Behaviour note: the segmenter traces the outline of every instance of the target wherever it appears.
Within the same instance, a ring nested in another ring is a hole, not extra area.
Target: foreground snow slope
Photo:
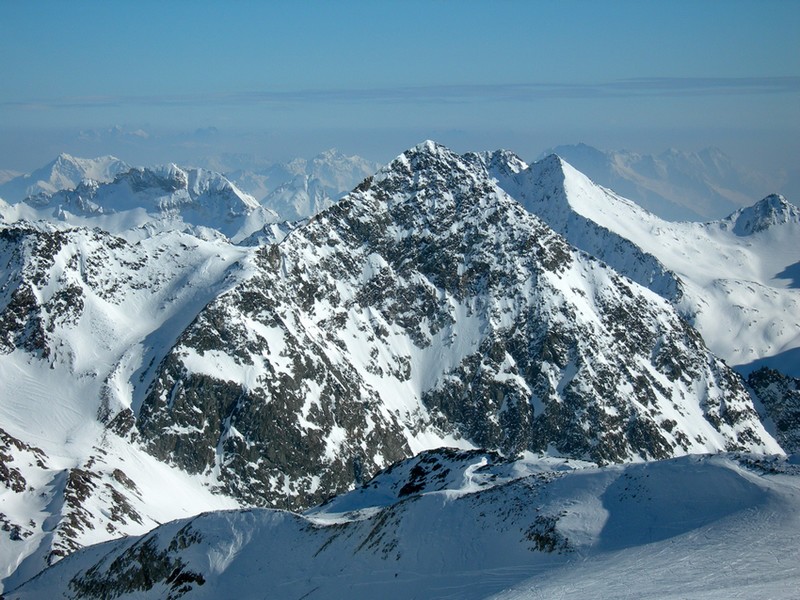
[[[728,362],[746,372],[765,364],[796,376],[800,374],[800,243],[800,210],[780,196],[769,196],[751,207],[740,209],[725,219],[708,223],[668,222],[593,182],[558,157],[551,155],[511,178],[501,179],[500,183],[507,191],[577,246],[596,255],[599,247],[607,253],[604,260],[673,302],[698,329],[711,349]],[[630,242],[651,259],[655,258],[678,278],[676,295],[672,287],[666,287],[661,272],[649,284],[638,276],[645,261],[617,242],[609,243],[611,234]]]
[[[694,598],[793,597],[800,584],[800,550],[794,540],[800,532],[800,502],[796,467],[773,461],[770,475],[750,461],[729,456],[681,458],[653,463],[599,468],[584,463],[526,458],[508,462],[492,454],[441,450],[421,454],[382,473],[365,486],[304,515],[266,509],[215,513],[170,523],[140,537],[115,541],[76,552],[6,598],[150,598],[354,598],[481,598],[690,597]]]

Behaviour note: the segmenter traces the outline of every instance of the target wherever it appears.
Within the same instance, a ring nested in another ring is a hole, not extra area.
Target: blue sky
[[[0,0],[0,168],[31,170],[62,150],[80,155],[111,153],[133,162],[190,161],[215,152],[248,152],[271,158],[310,155],[331,146],[385,161],[422,139],[433,138],[462,151],[508,147],[528,159],[556,144],[584,142],[600,147],[656,152],[671,146],[690,151],[716,145],[736,158],[794,168],[800,149],[800,1],[557,2],[473,1],[335,2],[120,2],[30,2]]]

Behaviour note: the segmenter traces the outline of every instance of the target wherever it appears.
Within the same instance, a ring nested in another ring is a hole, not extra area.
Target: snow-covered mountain
[[[289,225],[263,225],[258,204],[220,175],[175,167],[130,170],[106,184],[93,184],[3,207],[7,222],[0,226],[0,558],[5,589],[16,587],[46,565],[86,545],[126,535],[139,536],[160,523],[206,510],[252,506],[303,510],[357,487],[391,464],[446,445],[469,451],[430,453],[383,474],[368,503],[358,506],[363,490],[304,516],[268,510],[202,516],[224,546],[243,529],[270,531],[298,548],[298,565],[311,566],[308,542],[271,524],[281,521],[298,530],[336,533],[329,543],[340,552],[378,548],[393,507],[423,507],[409,522],[425,523],[429,509],[459,499],[450,521],[496,511],[475,539],[500,526],[486,547],[508,546],[493,569],[536,551],[595,547],[553,536],[564,521],[528,515],[504,530],[501,516],[516,506],[515,492],[577,466],[591,468],[600,482],[583,489],[576,478],[553,498],[596,506],[609,486],[636,467],[594,467],[575,460],[607,465],[728,451],[781,454],[780,445],[762,423],[743,380],[710,351],[684,316],[703,314],[691,281],[630,232],[644,231],[625,210],[653,225],[655,217],[590,182],[556,158],[529,166],[509,152],[459,155],[428,141],[407,151],[318,215]],[[149,562],[151,549],[170,566],[169,574],[142,574],[122,560],[109,569],[159,583],[155,593],[179,595],[184,586],[201,589],[191,559],[170,553],[206,542],[177,533],[186,523],[147,537],[88,551],[132,553]],[[770,242],[793,257],[791,230],[793,207],[775,199],[708,228],[722,239]],[[104,595],[105,566],[62,592]],[[575,207],[582,202],[603,214],[613,209],[622,230],[600,225]],[[753,482],[742,467],[725,462],[723,481]],[[478,569],[477,558],[454,559],[442,568]],[[692,482],[695,462],[686,460],[678,470]],[[417,543],[413,535],[400,543],[405,557]],[[131,215],[139,215],[146,226],[130,231]],[[580,540],[598,539],[598,528],[578,536]],[[772,483],[754,484],[763,497]]]
[[[763,463],[731,456],[684,458],[652,463],[598,468],[591,465],[529,457],[511,462],[491,453],[441,450],[422,454],[379,474],[367,485],[303,515],[266,509],[212,513],[170,523],[142,536],[130,537],[75,553],[6,597],[10,600],[49,598],[304,598],[503,598],[507,599],[613,597],[661,598],[794,597],[800,583],[796,537],[800,532],[798,467],[779,462]]]
[[[160,233],[133,245],[99,230],[74,229],[62,231],[51,226],[26,224],[0,227],[1,302],[0,323],[0,449],[4,487],[0,486],[2,525],[0,549],[3,579],[11,575],[11,582],[35,574],[44,565],[81,546],[125,534],[141,533],[162,522],[203,510],[237,506],[236,501],[212,493],[198,480],[160,463],[129,440],[124,420],[113,417],[132,403],[133,392],[150,363],[156,364],[201,307],[241,276],[243,250],[221,240],[206,241],[179,232]]]
[[[224,489],[245,501],[292,508],[308,506],[411,453],[456,442],[509,452],[554,450],[567,455],[606,463],[730,449],[779,450],[760,424],[739,378],[705,349],[699,337],[664,300],[575,249],[496,186],[485,169],[431,142],[408,151],[339,203],[289,234],[282,243],[256,253],[254,276],[206,306],[163,361],[138,413],[137,426],[151,453],[193,473],[216,472]]]
[[[800,210],[780,196],[772,195],[719,221],[700,223],[665,221],[612,191],[597,185],[562,159],[552,155],[511,177],[497,176],[497,180],[508,192],[578,247],[601,258],[610,265],[671,301],[698,330],[714,352],[746,373],[763,364],[795,376],[800,375],[800,289],[797,283],[797,266],[800,262]]]
[[[670,149],[656,156],[624,151],[605,151],[583,144],[557,146],[543,153],[540,159],[555,153],[597,183],[635,201],[650,212],[670,221],[704,221],[722,218],[739,208],[751,204],[754,200],[775,191],[767,177],[737,166],[732,159],[716,148],[707,148],[697,152],[686,152]]]
[[[105,231],[132,236],[148,235],[152,232],[188,228],[200,235],[224,235],[238,241],[278,219],[276,214],[260,205],[253,197],[243,192],[221,175],[201,169],[184,169],[172,164],[154,168],[131,168],[107,184],[85,179],[73,189],[62,190],[53,194],[43,193],[28,197],[22,204],[2,206],[0,214],[6,222],[33,218],[55,220],[74,226],[100,227]]]
[[[87,179],[102,183],[113,181],[116,176],[129,170],[131,166],[112,156],[107,156],[90,159],[78,158],[65,154],[61,154],[52,162],[30,173],[12,178],[0,184],[0,197],[8,202],[19,202],[32,195],[43,194],[53,194],[61,190],[74,189],[83,181]]]

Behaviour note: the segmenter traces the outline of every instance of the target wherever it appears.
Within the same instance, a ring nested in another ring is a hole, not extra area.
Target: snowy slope
[[[233,285],[242,270],[236,265],[245,252],[223,242],[207,242],[179,232],[159,234],[134,245],[99,231],[81,230],[61,231],[52,227],[21,225],[0,228],[0,449],[2,468],[13,474],[0,489],[0,510],[5,527],[0,531],[3,580],[21,565],[10,581],[35,573],[49,562],[81,546],[125,534],[142,533],[161,522],[198,511],[238,505],[229,498],[212,495],[201,481],[163,465],[131,442],[131,407],[139,388],[147,385],[150,367],[157,362],[199,310],[218,293]]]
[[[795,375],[799,373],[800,323],[800,289],[797,282],[797,266],[800,262],[800,211],[780,196],[769,196],[752,207],[741,209],[725,219],[707,223],[677,223],[665,221],[611,191],[597,185],[561,159],[551,156],[533,165],[505,186],[508,192],[580,248],[598,255],[621,272],[627,274],[672,301],[697,328],[713,351],[746,373],[762,363]],[[643,261],[634,254],[642,251],[668,269],[649,283],[639,275]],[[610,232],[635,246],[634,252],[607,243]],[[671,275],[681,293],[676,296],[660,282],[668,282]]]
[[[52,194],[61,190],[74,189],[84,180],[88,179],[100,182],[110,182],[118,175],[129,170],[131,166],[112,156],[107,156],[91,159],[78,158],[65,154],[61,154],[52,162],[29,174],[21,175],[10,179],[0,184],[0,197],[9,202],[19,202],[30,196],[42,193],[47,194]]]
[[[721,218],[774,190],[774,184],[760,174],[741,168],[719,149],[707,148],[697,152],[686,152],[670,149],[658,155],[645,155],[627,151],[602,151],[584,144],[558,146],[542,154],[541,158],[555,153],[597,183],[635,201],[642,207],[666,220],[675,221],[705,221]]]
[[[64,560],[7,597],[11,599],[48,598],[164,598],[271,597],[294,598],[501,598],[670,597],[715,598],[754,597],[793,598],[800,583],[799,552],[795,539],[800,531],[797,467],[774,462],[766,473],[748,459],[691,457],[646,464],[597,468],[590,465],[540,460],[532,456],[510,463],[486,453],[459,453],[444,450],[422,455],[379,475],[366,486],[305,515],[264,509],[209,514],[168,524],[144,536],[122,540],[83,550]]]

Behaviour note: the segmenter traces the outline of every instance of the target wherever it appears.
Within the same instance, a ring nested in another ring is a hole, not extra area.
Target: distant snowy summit
[[[597,183],[633,200],[654,214],[671,221],[703,221],[721,218],[767,194],[776,191],[764,176],[736,165],[732,159],[716,148],[708,148],[695,153],[670,149],[656,156],[626,151],[604,151],[585,144],[555,146],[541,155],[557,154]]]
[[[86,177],[73,187],[59,190],[53,193],[43,192],[26,197],[23,202],[0,207],[0,215],[6,223],[22,220],[45,220],[75,226],[99,227],[105,231],[134,238],[169,229],[188,230],[202,236],[223,235],[238,241],[261,229],[266,225],[279,221],[278,215],[261,205],[251,196],[242,191],[222,175],[203,169],[186,169],[171,164],[157,167],[129,167],[106,182]]]
[[[768,230],[772,227],[792,223],[796,225],[800,223],[800,209],[789,202],[781,195],[773,194],[768,196],[754,205],[740,209],[730,216],[726,221],[732,223],[732,231],[738,235],[745,236]]]
[[[329,149],[310,159],[298,158],[282,163],[263,163],[251,158],[233,155],[207,159],[205,169],[183,168],[187,173],[196,173],[195,180],[201,186],[211,178],[235,188],[234,196],[246,195],[256,201],[270,216],[265,222],[298,221],[309,217],[329,207],[379,168],[380,164],[355,155],[346,155],[335,149]],[[129,209],[116,205],[99,205],[94,201],[102,184],[109,184],[132,170],[131,166],[111,156],[88,159],[62,154],[55,160],[31,173],[23,175],[8,172],[0,185],[0,199],[13,205],[30,198],[28,204],[40,208],[63,200],[77,214],[120,212]],[[132,181],[138,177],[153,180],[165,177],[157,174],[161,167],[140,168],[123,178]],[[127,202],[116,194],[114,199],[128,206],[137,201]],[[140,187],[149,185],[143,180],[133,184]],[[171,198],[166,204],[175,204]],[[25,218],[35,218],[31,213]],[[171,192],[178,192],[180,185]],[[177,204],[186,204],[178,199]],[[204,192],[196,191],[195,196]]]
[[[36,194],[53,194],[61,190],[76,188],[81,182],[87,179],[102,183],[113,181],[116,176],[127,171],[132,167],[113,156],[107,156],[90,159],[74,157],[63,152],[53,161],[29,174],[21,175],[13,178],[0,185],[0,198],[8,202],[17,202]]]

